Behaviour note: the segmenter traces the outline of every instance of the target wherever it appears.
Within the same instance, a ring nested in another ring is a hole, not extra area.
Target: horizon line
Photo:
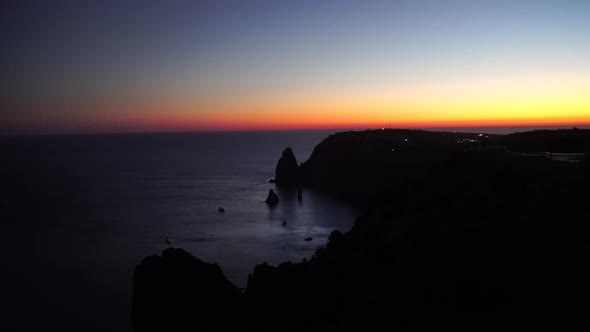
[[[220,133],[243,132],[277,132],[300,131],[328,131],[332,130],[337,131],[357,131],[387,129],[405,129],[433,131],[437,129],[461,129],[504,128],[530,128],[530,130],[536,130],[544,128],[567,129],[571,129],[581,127],[588,127],[583,129],[590,129],[590,123],[539,124],[519,124],[507,125],[495,124],[487,125],[483,124],[477,125],[465,125],[417,126],[399,126],[383,125],[357,126],[313,127],[291,128],[262,128],[212,129],[176,130],[172,129],[156,130],[103,131],[57,132],[30,133],[25,132],[21,133],[0,133],[0,137],[33,137],[56,136],[83,136],[136,135],[181,134],[204,133]]]

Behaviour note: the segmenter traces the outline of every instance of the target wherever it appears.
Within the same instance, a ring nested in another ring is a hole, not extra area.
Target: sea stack
[[[276,194],[272,189],[270,189],[268,195],[268,196],[265,201],[268,205],[275,205],[279,203],[279,198]]]
[[[276,169],[275,182],[276,180],[277,185],[288,187],[296,186],[299,182],[300,178],[300,170],[295,156],[291,148],[289,147],[282,152],[282,155],[278,162]]]

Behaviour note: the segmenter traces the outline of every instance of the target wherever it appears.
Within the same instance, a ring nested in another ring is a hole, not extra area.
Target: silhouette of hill
[[[366,209],[349,233],[333,232],[326,246],[319,249],[311,259],[296,263],[287,262],[275,267],[264,264],[256,266],[242,295],[228,297],[219,289],[219,300],[228,302],[213,315],[224,318],[214,322],[204,320],[206,313],[197,310],[184,320],[196,330],[218,330],[226,328],[224,319],[236,321],[241,330],[250,331],[448,331],[588,331],[590,260],[590,212],[586,207],[590,182],[588,158],[578,163],[555,161],[548,158],[523,156],[507,150],[506,146],[522,146],[522,152],[537,146],[567,148],[564,140],[558,145],[547,143],[564,135],[572,146],[582,146],[588,132],[573,130],[556,134],[539,132],[502,136],[399,130],[338,133],[325,139],[302,166],[300,184],[324,190]],[[207,287],[210,278],[193,276],[183,279],[177,289]],[[134,310],[137,331],[151,331],[153,317]],[[163,287],[159,279],[148,278],[137,295],[141,297]],[[190,296],[182,295],[182,305],[191,306],[204,300],[191,290]],[[168,320],[177,317],[171,311],[164,311],[158,319]],[[216,272],[211,274],[217,284],[225,278]]]
[[[136,267],[133,279],[133,326],[135,331],[182,331],[192,329],[196,326],[214,326],[216,330],[228,331],[235,330],[239,325],[239,320],[234,319],[239,313],[241,291],[226,279],[218,265],[203,262],[181,249],[168,248],[164,250],[161,256],[153,256],[147,257]]]
[[[511,151],[528,152],[543,152],[566,153],[590,153],[590,130],[586,129],[575,129],[545,130],[540,130],[510,134],[503,138],[504,143]]]
[[[340,199],[361,207],[377,204],[383,200],[388,201],[405,187],[423,181],[428,174],[440,167],[452,157],[469,149],[479,149],[483,146],[490,147],[498,143],[500,136],[463,133],[433,132],[420,130],[400,130],[387,129],[359,132],[347,132],[331,135],[317,146],[310,157],[301,167],[301,184],[335,194]]]

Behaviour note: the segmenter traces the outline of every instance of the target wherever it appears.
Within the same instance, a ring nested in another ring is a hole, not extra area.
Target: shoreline
[[[134,279],[147,286],[134,292],[134,303],[142,308],[145,296],[152,298],[149,310],[160,310],[161,293],[178,299],[181,304],[165,310],[175,318],[179,312],[207,313],[185,316],[177,323],[179,327],[216,331],[236,329],[236,323],[242,330],[289,331],[363,330],[408,329],[419,331],[445,330],[472,331],[474,326],[506,326],[519,329],[544,326],[560,329],[584,326],[589,323],[585,315],[575,314],[589,293],[585,287],[590,271],[582,262],[589,259],[590,246],[584,240],[590,229],[584,221],[590,216],[583,208],[584,191],[590,184],[588,159],[576,164],[542,158],[512,157],[502,149],[490,148],[502,145],[514,151],[546,147],[590,149],[590,131],[578,130],[528,133],[487,138],[481,135],[400,130],[337,133],[323,140],[305,163],[298,164],[288,148],[277,165],[276,183],[296,190],[307,185],[325,189],[337,197],[367,207],[349,232],[333,231],[326,246],[318,249],[311,259],[293,263],[285,262],[278,265],[257,264],[244,291],[235,296],[224,287],[214,287],[223,279],[209,274],[203,264],[174,264],[176,254],[166,252],[157,260],[170,261],[169,268],[159,268],[144,260]],[[134,313],[135,331],[151,331],[171,318],[149,316],[144,309]],[[156,274],[175,280],[184,274],[182,284],[172,287],[153,278]],[[194,280],[210,277],[218,281],[198,283]],[[211,308],[207,303],[219,301],[221,307]],[[504,317],[496,316],[499,309],[505,310]],[[140,272],[154,268],[155,274]],[[465,137],[476,142],[462,143]],[[177,255],[187,255],[178,248]],[[522,316],[523,309],[531,314]]]

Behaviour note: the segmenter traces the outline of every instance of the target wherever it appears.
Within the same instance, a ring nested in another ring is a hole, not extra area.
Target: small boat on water
[[[282,223],[282,226],[286,226],[287,224],[287,219],[284,219]]]
[[[217,211],[218,210],[220,212],[225,212],[225,209],[222,207],[218,207]]]
[[[308,242],[314,240],[312,239],[314,238],[309,236],[305,238],[304,241]]]

